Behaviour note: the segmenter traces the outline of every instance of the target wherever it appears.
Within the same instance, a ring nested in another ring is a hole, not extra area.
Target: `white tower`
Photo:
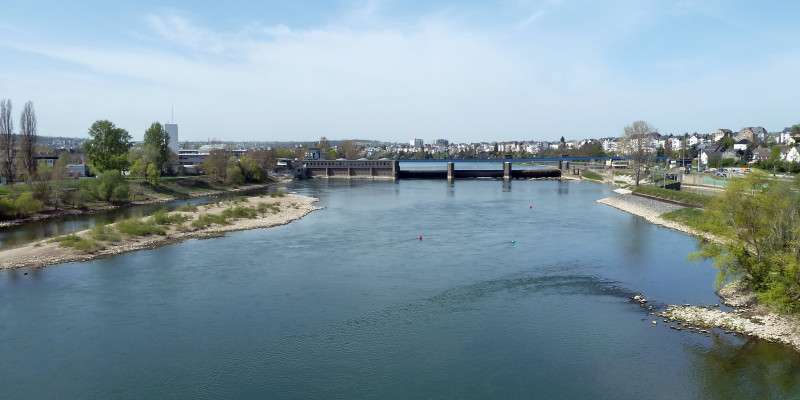
[[[169,147],[176,155],[179,154],[179,149],[178,128],[178,124],[172,123],[165,123],[164,128],[169,137]]]

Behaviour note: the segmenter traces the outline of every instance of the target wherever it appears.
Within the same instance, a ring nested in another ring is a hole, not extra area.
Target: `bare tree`
[[[639,186],[642,167],[646,165],[652,155],[648,148],[648,139],[655,129],[651,125],[644,121],[639,120],[634,122],[624,128],[624,135],[621,139],[623,147],[622,148],[623,155],[629,156],[634,163],[633,167],[635,172],[635,185]]]
[[[59,208],[64,197],[65,187],[66,180],[70,177],[67,168],[68,158],[66,153],[62,153],[54,164],[53,170],[51,175],[53,196],[53,204],[55,209]]]
[[[350,140],[345,140],[340,142],[338,152],[339,156],[348,159],[355,159],[359,157],[360,153],[355,142]]]
[[[210,151],[203,162],[203,168],[207,177],[213,181],[222,182],[226,181],[227,177],[226,170],[229,157],[227,151],[222,149],[215,149]]]
[[[0,174],[8,179],[9,183],[14,181],[13,171],[13,165],[15,142],[15,138],[13,132],[13,121],[11,117],[11,113],[12,105],[10,99],[0,100],[0,151],[3,151],[0,155]]]
[[[18,156],[22,164],[25,175],[25,179],[29,187],[36,174],[37,161],[36,163],[37,121],[32,101],[28,101],[24,105],[20,120],[20,152]]]

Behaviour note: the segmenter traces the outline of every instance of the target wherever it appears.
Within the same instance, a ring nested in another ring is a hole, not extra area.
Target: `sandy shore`
[[[755,337],[772,342],[783,343],[800,352],[800,316],[775,314],[770,312],[769,308],[757,302],[756,295],[739,282],[732,282],[715,293],[722,299],[723,304],[733,308],[733,312],[720,310],[712,307],[685,305],[668,305],[665,311],[652,314],[662,318],[672,327],[670,328],[705,334],[710,329],[717,328],[729,333],[733,332]],[[629,194],[622,194],[618,196],[597,200],[598,203],[605,204],[643,218],[649,222],[708,240],[719,240],[710,235],[702,233],[682,224],[660,218],[661,214],[682,208],[683,207]]]
[[[112,243],[100,242],[102,246],[86,253],[67,247],[62,247],[53,239],[43,240],[19,247],[0,251],[0,269],[29,267],[36,268],[70,262],[86,261],[139,250],[150,249],[184,241],[193,238],[206,238],[223,236],[227,232],[270,227],[287,224],[304,216],[311,212],[321,208],[314,205],[319,199],[303,196],[290,194],[283,197],[252,197],[244,200],[237,205],[254,208],[260,203],[277,204],[274,208],[278,211],[263,213],[252,219],[241,218],[229,220],[229,224],[219,225],[215,224],[197,230],[187,227],[202,214],[211,215],[219,214],[234,204],[229,202],[199,206],[195,212],[174,212],[169,214],[181,214],[189,218],[183,223],[184,228],[179,230],[177,226],[170,226],[165,235],[136,236],[132,237],[124,236],[120,241]],[[77,235],[86,237],[91,230],[76,232]]]

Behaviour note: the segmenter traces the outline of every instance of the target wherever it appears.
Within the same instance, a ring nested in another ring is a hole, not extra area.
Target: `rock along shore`
[[[251,207],[263,203],[277,203],[279,211],[263,213],[252,219],[240,218],[229,220],[228,224],[220,225],[216,224],[194,230],[179,230],[171,227],[165,235],[156,235],[125,237],[119,242],[109,243],[89,252],[81,252],[75,249],[62,247],[53,239],[43,240],[22,246],[0,251],[0,269],[8,269],[28,267],[37,268],[71,262],[82,262],[140,250],[151,249],[192,239],[200,239],[224,236],[228,232],[270,227],[287,224],[321,208],[313,204],[319,200],[311,197],[290,194],[283,197],[272,198],[268,197],[250,197],[241,205]],[[199,206],[195,212],[172,212],[182,214],[189,218],[186,223],[190,223],[202,214],[212,215],[217,214],[230,207],[229,202]],[[88,236],[90,229],[74,233],[80,236]]]
[[[741,282],[732,282],[716,292],[724,304],[734,309],[733,312],[720,310],[710,307],[684,305],[680,306],[674,305],[667,306],[665,311],[652,314],[664,318],[664,322],[679,323],[684,327],[672,325],[671,328],[680,330],[684,329],[699,333],[708,333],[708,329],[717,328],[729,333],[733,332],[787,345],[800,352],[800,316],[771,313],[769,308],[757,302],[756,295]],[[695,230],[685,225],[661,218],[661,214],[679,209],[684,207],[626,193],[613,197],[597,200],[598,203],[604,204],[643,218],[651,223],[692,235],[707,240],[719,240],[712,236]]]

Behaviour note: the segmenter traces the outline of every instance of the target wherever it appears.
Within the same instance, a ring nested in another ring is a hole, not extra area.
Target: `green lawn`
[[[664,219],[684,224],[692,228],[700,231],[704,231],[703,227],[704,223],[703,210],[692,208],[684,208],[660,215]]]
[[[668,189],[664,189],[652,186],[639,186],[633,192],[660,198],[697,206],[704,207],[708,204],[711,199],[711,196],[697,194],[693,193],[677,191]]]
[[[584,178],[597,181],[603,181],[603,177],[599,174],[591,171],[584,171],[582,175]]]

